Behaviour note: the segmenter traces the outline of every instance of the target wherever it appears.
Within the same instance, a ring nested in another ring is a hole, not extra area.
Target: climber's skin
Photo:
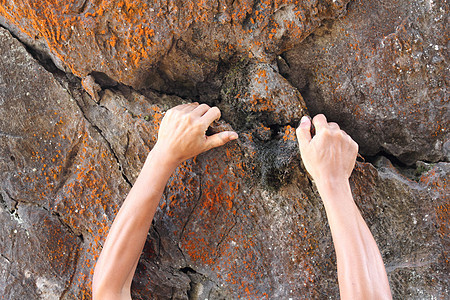
[[[95,268],[93,283],[93,299],[131,299],[131,282],[154,215],[167,181],[177,166],[187,159],[213,148],[220,146],[239,137],[235,132],[226,131],[207,137],[205,133],[211,123],[220,117],[220,110],[215,107],[211,108],[205,104],[192,103],[178,106],[168,111],[162,121],[156,144],[148,156],[139,176],[117,215],[111,228]],[[383,262],[374,239],[359,212],[353,200],[348,180],[354,166],[358,148],[357,144],[334,123],[328,123],[323,115],[319,115],[314,118],[313,123],[316,129],[316,134],[312,139],[310,133],[311,120],[304,117],[297,132],[302,158],[306,168],[315,181],[325,206],[336,250],[340,291],[342,299],[391,299],[389,286]]]
[[[324,115],[319,114],[313,118],[316,135],[311,138],[311,120],[307,117],[302,117],[300,125],[296,130],[302,160],[307,171],[313,178],[323,202],[326,212],[331,231],[337,258],[338,279],[341,299],[392,299],[387,276],[380,252],[372,235],[361,215],[353,199],[349,183],[349,178],[354,167],[358,150],[358,146],[349,135],[339,128],[338,124],[332,122],[328,123]]]

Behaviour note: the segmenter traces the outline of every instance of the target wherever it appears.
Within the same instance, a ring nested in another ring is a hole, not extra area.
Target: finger
[[[236,132],[230,131],[225,131],[218,133],[211,136],[207,136],[206,143],[207,150],[224,145],[225,144],[230,141],[234,140],[238,138],[238,134]]]
[[[170,109],[173,110],[181,111],[183,110],[192,103],[187,103],[185,104],[181,104],[176,106]]]
[[[216,107],[212,107],[205,113],[204,114],[201,118],[205,125],[207,125],[207,127],[214,121],[220,118],[221,114],[220,110]]]
[[[334,122],[329,122],[328,125],[330,129],[335,130],[340,130],[340,128],[338,124]]]
[[[357,142],[355,141],[349,136],[349,137],[351,141],[350,143],[351,143],[357,154],[359,151],[359,146]]]
[[[192,102],[194,103],[189,103],[181,109],[185,112],[190,112],[194,110],[195,108],[199,106],[199,103],[197,102]]]
[[[300,125],[299,126],[296,130],[297,139],[298,139],[300,147],[301,148],[306,145],[311,141],[311,130],[310,132],[311,125],[311,121],[309,117],[305,116],[304,115],[301,119]]]
[[[195,108],[192,112],[194,115],[200,117],[204,115],[210,108],[211,107],[206,104],[201,104]]]
[[[314,117],[312,122],[314,125],[316,129],[317,134],[318,133],[323,130],[327,128],[328,125],[326,117],[322,114],[319,114]]]

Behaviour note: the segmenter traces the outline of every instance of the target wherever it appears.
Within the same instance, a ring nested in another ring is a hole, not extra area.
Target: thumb
[[[296,129],[296,133],[298,140],[300,148],[301,148],[307,145],[311,140],[311,134],[310,130],[311,126],[311,121],[309,117],[307,116],[303,116],[300,123],[299,127]]]
[[[238,134],[236,132],[232,131],[222,131],[224,132],[217,133],[211,136],[207,136],[206,143],[207,150],[217,147],[221,146],[232,140],[234,140],[238,138]]]

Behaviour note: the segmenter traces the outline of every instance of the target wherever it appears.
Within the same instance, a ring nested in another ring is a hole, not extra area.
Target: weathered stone
[[[448,248],[448,236],[436,230],[436,226],[444,228],[449,215],[447,210],[449,190],[445,184],[440,190],[443,197],[435,197],[423,180],[419,183],[406,178],[400,174],[386,158],[382,158],[376,163],[378,170],[369,164],[359,164],[352,178],[354,184],[353,193],[365,219],[371,228],[384,259],[392,290],[395,299],[419,299],[437,297],[445,297],[448,292],[448,258],[446,252]],[[439,175],[434,176],[433,180],[447,182],[449,164],[440,164]],[[435,173],[435,168],[422,176],[428,178]]]
[[[331,119],[339,123],[358,142],[364,154],[373,155],[383,151],[395,156],[405,163],[412,164],[418,160],[433,161],[448,160],[449,123],[448,62],[448,30],[447,26],[449,6],[445,1],[378,1],[374,0],[362,1],[358,0],[350,3],[347,15],[343,18],[326,24],[312,34],[299,46],[284,55],[289,68],[282,70],[290,82],[300,90],[311,113],[324,113]],[[447,150],[443,149],[447,142]]]
[[[84,118],[74,99],[55,79],[26,52],[25,48],[6,31],[0,28],[0,51],[2,55],[0,62],[0,81],[3,85],[1,97],[0,118],[0,170],[2,178],[0,185],[2,200],[2,227],[0,253],[9,266],[6,275],[0,278],[1,295],[9,299],[22,299],[37,298],[48,299],[81,297],[90,293],[89,282],[93,265],[97,257],[111,217],[117,209],[128,188],[117,168],[117,162],[101,137]],[[107,185],[108,178],[115,178]]]
[[[279,0],[263,1],[178,1],[158,2],[142,0],[136,1],[40,1],[16,0],[0,5],[1,24],[17,32],[31,45],[39,45],[41,49],[47,49],[56,64],[61,68],[81,77],[85,77],[94,71],[104,73],[115,80],[139,88],[159,85],[162,89],[165,84],[161,79],[191,87],[205,80],[209,73],[214,72],[220,62],[236,55],[244,55],[260,60],[273,60],[273,55],[298,43],[320,25],[323,19],[333,18],[342,13],[348,0],[304,1]],[[162,76],[153,76],[156,69]]]
[[[324,210],[314,185],[301,165],[294,128],[307,109],[302,97],[289,81],[301,91],[312,113],[324,111],[358,139],[364,153],[373,154],[383,149],[407,163],[416,163],[416,169],[395,168],[386,158],[370,159],[372,163],[358,163],[351,180],[354,197],[380,246],[395,299],[444,298],[448,295],[449,202],[448,163],[428,164],[416,160],[445,160],[447,131],[445,80],[445,54],[441,43],[444,31],[432,35],[430,31],[444,24],[435,5],[427,13],[420,3],[397,2],[386,8],[386,2],[352,2],[347,16],[317,29],[324,19],[332,19],[344,12],[347,1],[264,1],[203,2],[181,1],[158,4],[152,8],[143,2],[105,1],[94,4],[88,1],[20,1],[0,3],[0,22],[35,49],[49,54],[61,70],[71,71],[83,80],[62,72],[45,62],[46,71],[9,32],[0,28],[0,221],[4,224],[0,230],[0,292],[6,299],[89,299],[93,267],[111,222],[156,140],[160,120],[167,108],[196,99],[222,108],[222,120],[213,124],[208,133],[234,128],[241,138],[189,160],[179,167],[169,181],[156,214],[132,286],[133,299],[290,299],[338,298],[334,252]],[[388,53],[398,39],[405,48],[412,29],[424,42],[410,47],[423,52],[416,71],[401,76],[388,68],[393,60],[410,65],[412,52]],[[382,94],[396,88],[404,94],[388,104]],[[395,114],[405,113],[405,118],[382,118],[391,103]],[[442,55],[444,62],[431,59],[432,73],[424,72],[431,54]],[[350,101],[327,97],[340,82],[338,93]],[[424,122],[437,122],[442,130],[433,137],[434,127]],[[404,126],[398,131],[389,128],[389,121]],[[413,23],[410,10],[418,12],[419,21]],[[427,46],[429,40],[438,45],[438,53]],[[416,107],[429,109],[427,115],[415,112]],[[396,29],[398,15],[407,20]],[[332,44],[324,55],[321,50],[326,43]],[[414,98],[420,89],[430,94]],[[277,57],[285,49],[295,47],[291,52]],[[332,76],[319,86],[321,76]],[[366,76],[366,65],[374,69]],[[418,128],[411,120],[419,117]],[[443,92],[442,103],[435,99]],[[315,35],[299,43],[313,31]]]
[[[182,165],[171,179],[155,218],[155,225],[152,230],[134,282],[133,295],[139,299],[159,295],[168,295],[167,277],[162,277],[159,272],[186,273],[191,281],[189,297],[194,298],[217,290],[225,299],[241,296],[258,299],[266,294],[272,298],[300,297],[311,298],[337,294],[337,285],[331,267],[334,263],[330,236],[325,224],[325,215],[316,193],[300,168],[293,129],[286,128],[279,134],[272,137],[270,141],[255,139],[253,129],[242,132],[240,140],[225,147],[204,154]],[[442,252],[444,245],[438,232],[434,229],[437,223],[435,209],[440,205],[423,184],[411,181],[400,174],[386,160],[378,165],[379,171],[369,164],[360,164],[352,178],[355,197],[371,227],[382,250],[392,281],[394,293],[398,298],[422,295],[437,296],[445,294],[446,277],[443,268],[445,261]],[[151,141],[148,148],[152,147],[162,109],[158,99],[145,98],[134,92],[129,95],[131,102],[120,93],[107,90],[98,104],[88,97],[84,97],[82,108],[95,127],[100,129],[116,153],[132,152],[136,155],[118,155],[120,165],[129,170],[136,169],[144,160],[135,154],[147,153],[144,139]],[[172,105],[183,102],[171,96]],[[417,282],[413,285],[407,281],[413,276]],[[138,173],[129,173],[132,182]],[[181,289],[179,285],[176,289],[170,288],[178,294]],[[219,130],[215,124],[213,131]]]
[[[233,69],[227,72],[221,87],[221,101],[218,105],[221,109],[225,118],[229,122],[236,128],[241,130],[250,128],[261,125],[268,126],[287,124],[298,124],[299,120],[306,112],[306,108],[303,99],[298,90],[294,88],[271,66],[267,64],[250,64],[247,62],[243,62],[235,64]]]

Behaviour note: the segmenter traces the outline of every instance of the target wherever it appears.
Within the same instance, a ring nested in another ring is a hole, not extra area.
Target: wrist
[[[351,195],[351,191],[350,184],[348,178],[339,177],[337,178],[323,178],[319,180],[315,181],[318,191],[322,198],[323,202],[328,202],[343,195]]]
[[[159,144],[157,142],[150,152],[147,158],[145,163],[144,168],[148,165],[157,166],[160,168],[166,169],[174,171],[182,162],[180,159],[176,158],[174,154],[170,151]]]
[[[322,176],[317,178],[313,178],[318,188],[320,187],[326,189],[332,189],[349,185],[349,180],[347,177],[343,176]]]
[[[162,180],[165,184],[167,180],[168,180],[180,163],[162,149],[155,146],[150,152],[147,157],[145,162],[142,168],[138,179],[142,180],[146,182],[152,177],[157,176],[157,178]]]
[[[138,177],[134,183],[129,195],[133,195],[134,202],[145,203],[149,201],[155,205],[157,205],[167,183],[170,177],[178,166],[178,163],[166,157],[168,156],[154,147],[149,153]]]

